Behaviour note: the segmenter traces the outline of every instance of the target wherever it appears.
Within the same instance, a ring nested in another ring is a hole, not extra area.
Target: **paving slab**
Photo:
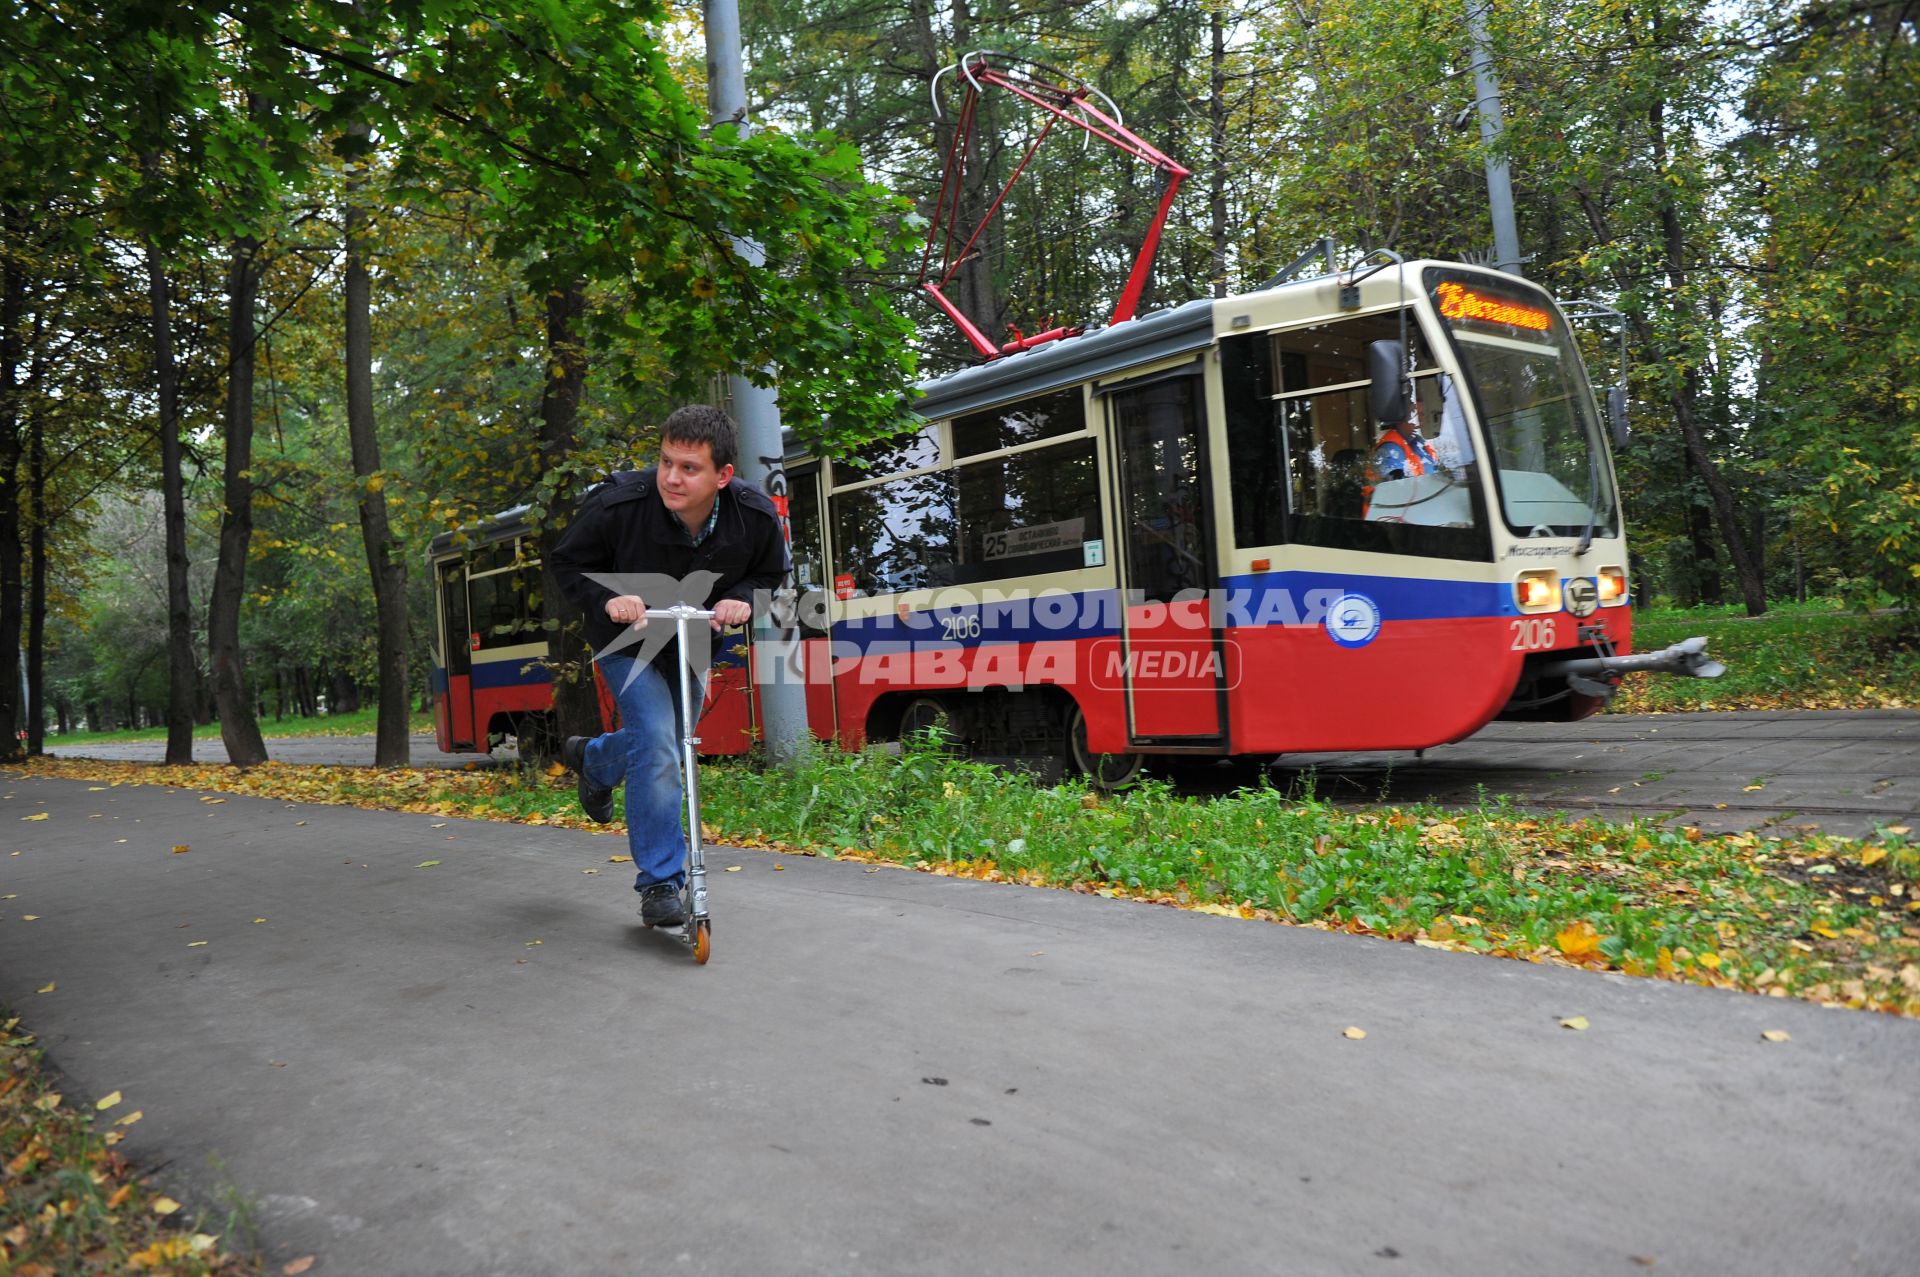
[[[580,832],[16,776],[0,782],[0,995],[40,1037],[76,1103],[119,1089],[143,1115],[122,1147],[213,1223],[246,1204],[271,1265],[311,1253],[316,1274],[922,1274],[1409,1273],[1912,1274],[1920,1243],[1911,1187],[1920,1171],[1920,1024],[1802,1003],[1500,960],[1077,895],[755,852],[713,853],[714,958],[698,968],[680,943],[637,926],[619,839]]]
[[[1335,801],[1474,803],[1481,795],[1506,796],[1522,807],[1691,824],[1715,833],[1769,828],[1789,832],[1813,830],[1864,838],[1889,825],[1920,829],[1920,711],[1850,711],[1603,715],[1570,724],[1493,723],[1464,741],[1421,752],[1284,755],[1272,773],[1282,784],[1306,784]]]

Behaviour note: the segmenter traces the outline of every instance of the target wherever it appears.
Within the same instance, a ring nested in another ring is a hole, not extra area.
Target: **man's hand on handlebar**
[[[647,626],[646,605],[639,595],[622,595],[609,599],[605,605],[605,611],[608,619],[617,623],[630,624],[637,630]]]
[[[752,619],[752,611],[751,604],[742,600],[726,598],[718,601],[712,607],[713,617],[711,623],[712,628],[716,633],[725,627],[746,624]]]

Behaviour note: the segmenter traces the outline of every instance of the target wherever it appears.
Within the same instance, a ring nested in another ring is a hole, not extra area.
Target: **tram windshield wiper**
[[[1596,507],[1599,496],[1600,480],[1598,454],[1590,449],[1589,454],[1589,490],[1587,496],[1588,518],[1583,532],[1576,549],[1576,557],[1585,555],[1591,547],[1596,527],[1598,511]]]

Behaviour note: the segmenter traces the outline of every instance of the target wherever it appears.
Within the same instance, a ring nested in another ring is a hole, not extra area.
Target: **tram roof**
[[[532,506],[521,504],[453,530],[438,533],[431,539],[427,553],[430,559],[462,549],[488,544],[510,538],[524,531],[526,527],[526,517]]]
[[[1202,298],[1078,336],[1067,338],[921,383],[922,397],[910,406],[925,419],[945,418],[1098,378],[1138,365],[1205,349],[1214,340],[1213,298]]]

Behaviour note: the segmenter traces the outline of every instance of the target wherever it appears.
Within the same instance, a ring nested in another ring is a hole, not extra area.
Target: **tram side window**
[[[468,597],[472,628],[479,636],[478,651],[542,641],[544,636],[541,594],[541,573],[538,565],[522,565],[468,578]]]
[[[952,424],[954,455],[962,458],[1009,448],[1051,437],[1082,432],[1086,428],[1082,388],[1075,387],[955,418]]]
[[[929,424],[916,431],[872,441],[855,450],[841,479],[856,479],[862,475],[870,477],[931,466],[939,461],[938,438],[935,425]]]
[[[830,504],[838,573],[849,579],[854,597],[944,586],[952,582],[955,558],[956,529],[954,473],[950,470],[905,477],[833,495]],[[844,592],[844,583],[836,579],[835,588]]]
[[[799,473],[789,472],[789,519],[794,586],[803,600],[799,609],[799,624],[804,636],[815,636],[820,632],[811,624],[824,614],[820,593],[827,587],[823,541],[819,471],[815,469]]]
[[[1223,341],[1223,373],[1233,477],[1235,539],[1243,548],[1287,542],[1343,549],[1482,560],[1491,555],[1486,518],[1470,440],[1449,380],[1439,375],[1417,327],[1409,321],[1405,335],[1412,352],[1421,437],[1379,429],[1370,421],[1366,351],[1370,342],[1402,338],[1400,317],[1390,312]]]
[[[1103,539],[1094,440],[1085,438],[1067,443],[966,464],[956,472],[960,537],[953,582],[961,584],[1080,569],[1088,564],[1087,543]]]

